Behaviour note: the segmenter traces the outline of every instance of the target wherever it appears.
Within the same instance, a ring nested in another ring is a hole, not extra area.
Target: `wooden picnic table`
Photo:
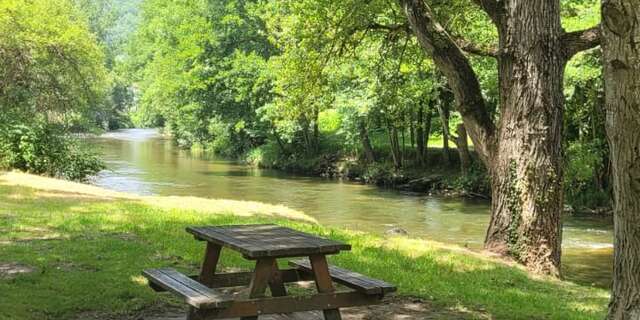
[[[385,294],[395,291],[395,287],[385,282],[367,277],[359,273],[329,265],[325,256],[352,249],[350,245],[275,225],[235,225],[231,226],[216,226],[188,227],[187,232],[192,233],[197,240],[206,241],[206,249],[200,275],[189,277],[169,268],[145,270],[143,274],[147,277],[152,288],[158,291],[168,290],[183,298],[189,306],[188,320],[198,320],[221,319],[239,317],[243,320],[257,319],[259,315],[321,310],[327,320],[341,320],[339,308],[344,307],[368,305],[379,303]],[[223,247],[239,252],[247,259],[255,261],[255,269],[251,272],[216,273],[219,258]],[[317,293],[303,296],[288,296],[285,283],[304,281],[315,281]],[[248,286],[248,298],[242,299],[221,290],[225,287]],[[289,261],[290,269],[279,269],[277,262],[278,258],[308,257],[309,260]],[[335,291],[334,281],[351,289],[346,291]],[[265,295],[267,287],[271,294],[270,298]]]

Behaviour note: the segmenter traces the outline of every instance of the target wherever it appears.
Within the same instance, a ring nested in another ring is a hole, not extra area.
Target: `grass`
[[[14,279],[0,278],[0,319],[83,319],[82,314],[97,313],[130,315],[154,307],[180,304],[170,296],[154,294],[139,273],[146,268],[170,266],[189,273],[197,271],[204,247],[184,231],[185,226],[211,224],[275,223],[351,243],[353,251],[331,257],[332,263],[396,284],[400,295],[429,299],[434,307],[465,311],[472,318],[513,319],[603,319],[609,294],[605,290],[544,278],[530,277],[524,270],[462,249],[428,241],[402,238],[386,239],[363,233],[326,228],[312,222],[285,219],[287,208],[270,208],[271,212],[239,216],[227,207],[216,212],[207,203],[204,213],[194,203],[187,209],[155,205],[149,199],[112,194],[105,196],[98,188],[85,192],[81,186],[20,174],[0,174],[0,262],[15,262],[35,267],[37,271],[20,275]],[[222,267],[249,269],[250,265],[238,255],[225,251],[221,260]],[[161,202],[162,197],[155,197],[155,202]]]

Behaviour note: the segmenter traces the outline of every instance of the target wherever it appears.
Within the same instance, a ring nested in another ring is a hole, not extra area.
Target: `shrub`
[[[567,149],[566,164],[564,185],[567,203],[574,207],[585,208],[607,207],[611,205],[608,187],[603,182],[599,185],[596,181],[601,172],[606,172],[605,165],[606,144],[600,140],[595,142],[585,143],[577,142],[571,143]]]
[[[9,124],[0,129],[0,168],[7,169],[16,169],[32,173],[41,174],[73,180],[81,180],[103,169],[104,165],[95,152],[89,149],[78,140],[65,134],[59,126],[41,123],[37,123],[31,126],[20,124]]]

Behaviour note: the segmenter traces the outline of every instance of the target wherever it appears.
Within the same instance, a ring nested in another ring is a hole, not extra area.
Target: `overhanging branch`
[[[562,41],[564,48],[565,57],[569,59],[579,52],[599,46],[601,41],[600,30],[600,25],[587,29],[573,32],[565,33],[562,37]]]
[[[456,44],[464,51],[468,53],[480,56],[491,57],[498,57],[498,51],[495,47],[485,48],[480,46],[470,41],[463,39],[456,39]]]
[[[404,11],[410,25],[424,51],[431,56],[438,69],[444,74],[454,94],[458,110],[462,116],[476,147],[476,150],[487,164],[493,155],[495,146],[494,141],[495,126],[487,108],[478,79],[468,59],[462,50],[441,25],[434,20],[431,10],[424,0],[398,0]]]
[[[482,8],[496,25],[499,24],[500,16],[501,15],[500,10],[500,4],[498,0],[471,0],[475,3]]]

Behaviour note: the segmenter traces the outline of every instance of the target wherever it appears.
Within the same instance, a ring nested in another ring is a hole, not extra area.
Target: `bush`
[[[92,151],[75,139],[66,135],[60,127],[54,125],[38,123],[32,126],[20,124],[12,124],[0,129],[0,168],[7,169],[16,169],[37,174],[41,174],[73,180],[81,180],[103,169],[104,165],[95,152]]]
[[[461,175],[453,181],[453,188],[464,193],[472,193],[484,195],[491,196],[491,181],[486,169],[483,164],[476,160],[466,173]]]
[[[575,142],[570,144],[567,150],[565,176],[564,185],[567,203],[574,207],[581,208],[586,208],[609,207],[611,202],[607,185],[597,185],[596,178],[604,169],[605,150],[603,146],[605,142],[595,141],[597,142],[585,143]]]
[[[245,154],[244,161],[248,164],[256,167],[263,168],[272,168],[276,167],[281,157],[280,153],[277,146],[271,143],[266,144],[253,149],[252,149]]]

